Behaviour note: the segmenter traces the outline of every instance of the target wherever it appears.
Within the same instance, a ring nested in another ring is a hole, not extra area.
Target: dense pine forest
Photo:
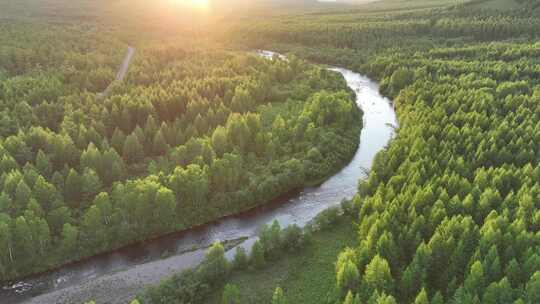
[[[540,46],[536,41],[540,25],[535,1],[521,2],[510,10],[491,9],[488,5],[476,6],[488,1],[476,1],[462,5],[405,12],[380,13],[376,11],[309,14],[295,18],[280,17],[259,22],[245,30],[242,40],[284,51],[291,51],[313,61],[338,64],[355,69],[381,82],[381,92],[393,99],[401,126],[387,150],[379,153],[368,179],[360,183],[358,193],[352,202],[357,210],[358,244],[341,252],[335,263],[335,285],[329,293],[328,303],[538,303],[540,298],[540,218],[538,132],[539,64]],[[272,303],[285,303],[287,286],[274,292]]]
[[[538,186],[539,176],[537,139],[538,103],[537,60],[539,45],[528,43],[490,43],[470,46],[443,47],[415,54],[413,58],[399,54],[377,57],[367,68],[369,73],[382,80],[382,91],[394,97],[401,124],[397,137],[387,151],[379,154],[369,179],[361,184],[356,201],[359,207],[359,246],[353,251],[343,251],[336,265],[338,287],[343,294],[351,292],[356,301],[383,301],[405,303],[534,303],[539,301],[540,262]]]
[[[104,33],[96,33],[94,29],[50,26],[46,28],[9,25],[2,28],[2,40],[10,42],[1,46],[2,66],[0,99],[3,105],[1,120],[0,231],[0,275],[5,279],[35,272],[135,242],[191,227],[271,201],[280,195],[320,180],[350,159],[358,143],[359,125],[351,126],[362,115],[351,101],[351,94],[340,76],[295,58],[267,60],[250,53],[227,51],[216,45],[189,45],[179,42],[139,49],[124,83],[113,82],[127,46]],[[107,96],[102,93],[112,83]]]
[[[540,18],[540,2],[536,0],[383,0],[371,3],[267,2],[259,9],[236,11],[220,1],[204,2],[228,12],[211,18],[198,11],[189,18],[209,18],[200,24],[170,23],[171,11],[162,19],[144,9],[152,5],[135,2],[133,11],[120,15],[124,2],[96,11],[97,4],[66,6],[48,11],[40,6],[9,4],[5,8],[22,15],[20,19],[0,14],[0,244],[0,281],[9,281],[157,237],[184,230],[269,203],[302,188],[317,185],[347,164],[358,148],[363,112],[354,104],[355,94],[340,74],[327,69],[328,65],[346,68],[377,80],[381,94],[391,99],[399,120],[393,140],[376,156],[355,197],[323,212],[305,227],[282,227],[277,220],[264,226],[250,250],[235,248],[232,260],[225,257],[229,248],[226,242],[211,245],[202,264],[139,292],[132,304],[165,303],[314,303],[310,293],[317,293],[317,303],[338,304],[445,304],[540,304]],[[129,45],[137,50],[124,80],[115,78]],[[255,53],[257,49],[273,50],[287,55],[264,58]]]

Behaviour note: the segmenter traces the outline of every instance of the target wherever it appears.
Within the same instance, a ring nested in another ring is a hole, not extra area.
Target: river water
[[[80,303],[92,299],[99,303],[126,303],[146,285],[158,283],[162,279],[189,267],[195,266],[202,260],[206,247],[217,241],[247,239],[239,245],[249,249],[256,239],[261,226],[277,219],[283,227],[294,223],[302,227],[324,209],[338,204],[343,198],[350,198],[356,193],[358,182],[370,168],[375,155],[388,144],[393,135],[397,120],[390,100],[380,95],[377,84],[366,77],[343,68],[330,68],[344,76],[348,85],[356,94],[356,103],[364,112],[359,148],[351,161],[346,167],[319,186],[305,189],[277,203],[266,205],[248,212],[216,221],[201,227],[163,237],[144,243],[131,246],[59,268],[53,271],[3,286],[0,292],[0,304],[37,303],[41,304],[56,303]],[[274,53],[261,51],[260,56],[271,57]],[[228,250],[227,255],[231,257],[235,250]]]

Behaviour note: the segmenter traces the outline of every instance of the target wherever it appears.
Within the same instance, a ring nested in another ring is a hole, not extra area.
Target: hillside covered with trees
[[[394,97],[402,127],[389,149],[379,155],[368,180],[361,184],[355,202],[359,207],[359,246],[352,251],[343,251],[336,266],[338,289],[345,295],[350,292],[361,302],[393,298],[396,303],[536,303],[540,298],[540,240],[538,236],[540,221],[538,186],[540,169],[537,143],[538,107],[537,59],[540,45],[528,43],[491,43],[472,46],[439,48],[410,57],[399,54],[379,57],[368,65],[369,72],[382,81],[384,92]]]
[[[348,162],[358,146],[362,112],[353,102],[354,96],[340,75],[326,69],[324,64],[339,65],[366,75],[380,83],[380,92],[391,99],[399,120],[393,140],[376,156],[371,172],[358,184],[358,193],[339,208],[327,209],[305,228],[283,227],[276,221],[259,229],[261,234],[250,249],[236,248],[233,260],[226,260],[227,242],[211,245],[202,264],[140,291],[133,304],[182,303],[234,303],[311,304],[314,299],[301,293],[316,292],[318,303],[333,304],[481,304],[540,304],[540,33],[540,9],[538,0],[476,0],[472,1],[430,0],[385,0],[360,6],[307,2],[289,7],[277,6],[218,17],[180,29],[158,17],[176,18],[177,12],[141,13],[153,3],[137,1],[125,17],[118,12],[131,4],[122,0],[94,15],[82,5],[68,18],[70,6],[63,6],[47,22],[35,21],[48,15],[35,8],[19,22],[0,16],[0,110],[0,281],[14,279],[138,242],[186,229],[259,206],[305,186],[318,184]],[[113,81],[129,42],[138,50],[124,82]],[[253,49],[269,49],[288,54],[286,58],[262,59]],[[12,2],[9,7],[18,13],[25,11],[24,5]],[[204,12],[189,16],[197,20]]]
[[[288,192],[320,180],[347,162],[356,150],[360,127],[361,113],[355,105],[342,77],[295,58],[267,60],[251,53],[227,51],[216,45],[186,44],[182,42],[148,46],[139,48],[124,83],[112,82],[127,48],[113,36],[99,32],[97,28],[54,26],[39,27],[23,24],[0,27],[1,40],[10,42],[0,47],[0,100],[3,105],[0,123],[0,248],[0,279],[4,280],[43,270],[142,240],[185,229],[268,202]],[[100,93],[112,83],[107,97]]]
[[[540,299],[540,218],[538,132],[539,63],[540,46],[536,41],[540,20],[532,2],[513,10],[472,10],[469,5],[404,12],[344,12],[283,16],[258,22],[241,31],[241,41],[294,53],[311,60],[351,67],[380,81],[381,92],[393,99],[400,123],[396,136],[387,149],[378,155],[368,178],[360,183],[358,193],[352,201],[357,213],[358,244],[342,251],[336,259],[334,284],[323,303],[538,303]],[[281,285],[267,302],[280,303],[287,300],[288,286]],[[257,288],[246,273],[238,290]],[[237,293],[237,299],[243,303],[247,300]],[[299,295],[299,290],[289,290],[290,294]],[[223,292],[230,294],[230,286]]]

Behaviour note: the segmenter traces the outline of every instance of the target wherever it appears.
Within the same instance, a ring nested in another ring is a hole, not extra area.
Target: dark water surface
[[[305,189],[277,203],[267,205],[245,213],[223,219],[197,228],[163,237],[144,243],[131,246],[59,268],[59,269],[4,286],[0,290],[0,304],[35,303],[79,303],[92,299],[99,303],[125,303],[146,285],[158,283],[162,279],[186,268],[197,265],[203,258],[206,247],[216,241],[247,239],[239,245],[250,249],[261,226],[277,219],[282,227],[292,224],[303,226],[311,220],[321,211],[340,202],[343,198],[350,198],[355,194],[359,180],[365,177],[365,172],[370,169],[374,156],[387,145],[393,134],[393,126],[397,126],[396,117],[390,101],[379,94],[377,84],[366,77],[346,69],[331,68],[344,76],[350,88],[356,92],[358,105],[364,112],[359,148],[351,162],[339,172],[317,187]],[[260,52],[261,56],[272,57],[272,52]],[[232,256],[235,250],[228,250],[227,255]]]

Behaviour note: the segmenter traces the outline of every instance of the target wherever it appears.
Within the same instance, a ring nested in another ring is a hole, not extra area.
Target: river
[[[358,182],[370,168],[375,155],[388,144],[394,133],[394,127],[398,125],[391,101],[379,94],[378,85],[365,76],[343,68],[330,68],[344,76],[348,85],[356,94],[356,103],[363,111],[363,127],[360,137],[360,145],[351,162],[339,172],[319,186],[305,189],[278,203],[270,204],[242,214],[222,219],[200,227],[160,238],[144,243],[131,246],[59,268],[47,273],[30,277],[22,281],[8,284],[0,289],[0,304],[37,303],[41,304],[80,303],[92,299],[99,303],[126,303],[146,285],[158,283],[162,279],[189,267],[195,266],[202,260],[206,247],[216,241],[247,239],[239,245],[248,248],[256,240],[260,227],[277,219],[283,227],[292,224],[303,226],[323,210],[340,202],[343,198],[350,198],[356,193]],[[271,57],[273,52],[261,52],[260,56]],[[230,249],[226,254],[230,257],[235,251]]]

